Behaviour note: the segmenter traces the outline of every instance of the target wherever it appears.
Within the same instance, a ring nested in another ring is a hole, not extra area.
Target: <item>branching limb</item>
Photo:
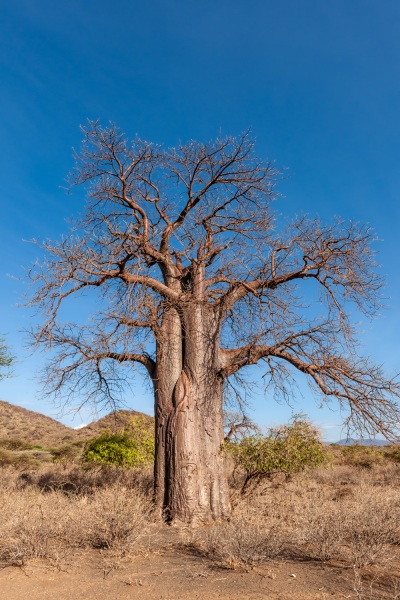
[[[295,343],[295,337],[281,345],[268,346],[262,344],[250,345],[227,353],[231,363],[223,372],[225,376],[229,376],[244,367],[255,364],[264,359],[269,365],[274,358],[277,370],[281,360],[307,376],[314,385],[314,389],[325,398],[335,397],[343,407],[350,410],[346,423],[351,427],[375,433],[380,432],[392,439],[396,437],[399,427],[399,419],[400,415],[398,403],[400,396],[400,381],[398,377],[389,379],[385,376],[381,367],[373,364],[369,360],[351,356],[340,356],[332,354],[328,348],[316,352],[315,348],[307,354],[307,348]]]

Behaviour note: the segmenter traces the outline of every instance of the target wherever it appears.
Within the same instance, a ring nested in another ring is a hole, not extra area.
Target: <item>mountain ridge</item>
[[[363,446],[386,446],[390,445],[390,441],[380,439],[372,438],[363,439],[363,438],[358,439],[350,438],[345,438],[333,443],[333,444],[344,446],[358,445]]]

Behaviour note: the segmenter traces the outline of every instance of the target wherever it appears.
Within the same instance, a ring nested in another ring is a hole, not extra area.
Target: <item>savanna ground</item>
[[[331,457],[326,466],[286,478],[280,475],[247,486],[242,494],[243,474],[230,472],[233,516],[230,523],[193,529],[176,528],[161,524],[152,512],[150,469],[85,468],[67,461],[24,470],[17,463],[2,466],[0,478],[1,521],[0,526],[0,598],[6,600],[114,599],[180,600],[190,598],[268,598],[277,600],[347,598],[368,600],[400,598],[400,466],[398,449],[336,448],[329,449]]]

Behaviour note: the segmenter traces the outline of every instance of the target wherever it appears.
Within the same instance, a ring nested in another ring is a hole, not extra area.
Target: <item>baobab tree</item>
[[[234,376],[250,365],[263,364],[265,377],[276,392],[286,395],[295,372],[301,372],[324,399],[334,398],[348,410],[348,424],[362,425],[369,430],[392,434],[399,418],[397,402],[400,390],[398,380],[387,378],[380,367],[357,355],[357,346],[348,313],[352,303],[369,316],[377,310],[381,281],[376,272],[371,244],[374,234],[366,227],[336,221],[332,226],[302,217],[283,227],[270,209],[278,174],[273,164],[256,159],[253,142],[248,134],[202,143],[193,141],[168,150],[138,139],[130,143],[118,128],[91,123],[84,130],[84,142],[71,177],[72,185],[87,185],[86,210],[69,235],[57,243],[41,243],[49,258],[31,270],[35,290],[31,302],[44,311],[43,325],[33,332],[35,343],[53,351],[45,382],[49,393],[115,404],[135,367],[148,376],[154,390],[156,451],[155,462],[155,501],[169,521],[192,523],[219,519],[229,516],[229,498],[222,457],[223,427],[222,414],[224,390]],[[76,322],[62,322],[62,306],[89,293],[92,317]]]

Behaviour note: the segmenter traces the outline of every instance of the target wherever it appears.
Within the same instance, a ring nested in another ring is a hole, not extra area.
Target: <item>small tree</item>
[[[9,352],[7,347],[4,342],[4,340],[0,338],[0,381],[5,377],[9,376],[9,369],[12,365],[14,360],[12,356]]]
[[[230,515],[229,493],[221,452],[223,440],[223,394],[235,376],[251,365],[263,364],[266,380],[278,396],[288,397],[294,373],[305,374],[316,392],[325,399],[336,398],[348,413],[347,424],[390,435],[399,422],[399,381],[386,377],[382,368],[359,356],[346,305],[353,303],[369,316],[378,309],[381,280],[377,277],[371,244],[374,238],[369,228],[337,221],[329,226],[302,216],[289,225],[276,224],[271,208],[277,172],[273,165],[257,158],[249,134],[204,143],[192,142],[167,150],[138,139],[129,144],[119,129],[92,123],[84,131],[85,140],[72,177],[72,185],[87,185],[88,201],[85,213],[71,234],[57,243],[42,243],[49,259],[30,273],[35,286],[32,303],[44,311],[44,324],[33,333],[35,343],[56,352],[43,378],[49,392],[116,405],[135,365],[141,367],[153,386],[155,403],[155,500],[170,520],[191,522],[221,519]],[[62,322],[60,307],[92,292],[93,316],[89,320]],[[314,300],[315,311],[306,307]]]
[[[269,429],[268,434],[264,436],[260,434],[244,437],[239,443],[229,444],[225,446],[234,458],[236,465],[241,467],[245,473],[245,478],[242,489],[243,492],[250,481],[267,478],[277,473],[282,473],[288,476],[323,464],[327,458],[325,447],[320,438],[318,430],[306,418],[295,418],[290,424]]]

